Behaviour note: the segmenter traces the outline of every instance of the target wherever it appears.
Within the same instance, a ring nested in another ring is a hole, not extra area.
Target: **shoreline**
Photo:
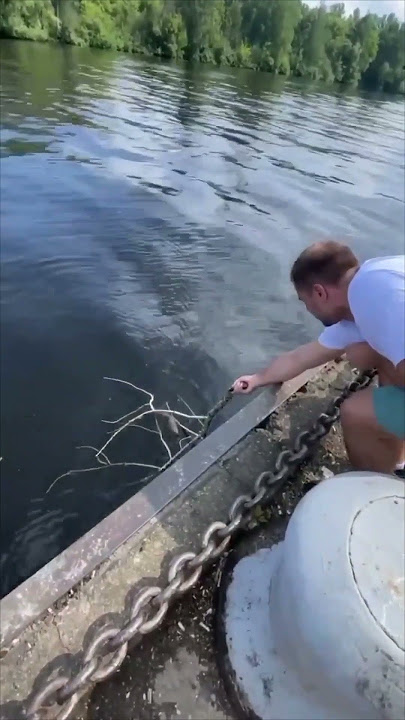
[[[222,62],[218,63],[213,60],[179,58],[152,52],[146,49],[128,49],[117,47],[66,41],[59,38],[36,38],[6,34],[0,29],[0,40],[12,42],[17,41],[43,45],[58,46],[68,48],[86,49],[99,52],[111,52],[140,59],[171,64],[180,67],[194,69],[200,67],[216,70],[237,70],[266,75],[283,83],[294,82],[302,82],[309,84],[326,93],[336,91],[345,94],[368,93],[381,95],[385,97],[391,96],[398,99],[405,97],[405,86],[401,89],[394,90],[390,88],[368,86],[360,79],[357,84],[340,81],[335,78],[330,80],[322,78],[317,78],[301,73],[291,72],[287,74],[263,68],[249,64]]]

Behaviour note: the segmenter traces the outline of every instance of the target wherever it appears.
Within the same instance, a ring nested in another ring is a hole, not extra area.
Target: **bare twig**
[[[120,422],[142,410],[147,407],[150,407],[149,403],[144,403],[136,409],[127,413],[123,416],[115,420],[107,420],[103,419],[102,422],[108,424],[117,424]]]
[[[161,441],[165,448],[168,454],[170,461],[172,458],[172,454],[168,445],[163,437],[161,429],[159,425],[157,417],[155,415],[155,421],[159,436],[160,436]]]
[[[45,493],[48,494],[58,481],[65,477],[79,473],[92,472],[103,470],[107,468],[120,467],[126,467],[133,466],[145,468],[149,469],[160,470],[160,467],[155,465],[138,463],[136,462],[120,462],[116,463],[112,463],[109,465],[101,465],[89,468],[82,468],[78,469],[70,470],[62,474],[55,479],[51,484]]]
[[[139,387],[128,381],[116,378],[110,377],[104,377],[105,380],[108,380],[128,385],[134,389],[145,394],[149,396],[151,404],[152,403],[154,402],[154,395],[148,391],[144,389]]]
[[[168,403],[169,402],[166,402],[166,406],[168,410],[168,414],[169,426],[171,425],[170,421],[174,422],[176,427],[175,427],[174,431],[179,435],[178,428],[184,429],[183,430],[188,434],[186,435],[190,435],[197,436],[198,434],[194,432],[194,431],[187,427],[178,420],[173,417],[172,411]],[[203,425],[202,421],[198,421],[202,424]],[[193,411],[189,408],[192,413]]]
[[[101,459],[97,458],[99,462],[103,465],[111,465],[111,463],[109,459],[105,453],[100,453],[101,457]],[[77,446],[77,449],[88,449],[93,450],[96,454],[96,458],[98,452],[97,448],[94,447],[89,445],[83,445],[81,446]],[[103,458],[106,462],[101,462]]]
[[[191,436],[197,437],[199,436],[198,433],[197,433],[184,425],[177,420],[176,421],[179,427],[183,429],[188,435],[193,435]]]
[[[166,409],[157,408],[159,409],[154,409],[146,410],[141,413],[134,418],[130,419],[123,425],[114,432],[102,447],[99,451],[98,455],[99,454],[104,451],[107,447],[117,435],[134,422],[141,419],[146,416],[154,413],[159,414],[164,414],[168,412]],[[200,419],[204,420],[207,416],[193,416],[182,413],[181,412],[172,410],[171,413],[177,417],[181,417],[191,419]]]
[[[157,435],[159,435],[159,432],[156,430],[149,428],[146,427],[142,425],[135,424],[131,424],[130,428],[131,427],[142,429],[150,433]]]
[[[167,461],[159,470],[161,473],[165,470],[174,463],[174,462],[179,456],[183,455],[188,446],[194,445],[195,444],[195,440],[194,438],[190,440],[189,441],[189,442],[175,453],[172,457],[172,459]]]
[[[188,410],[194,415],[194,412],[190,406],[185,400],[182,396],[178,395],[179,400],[183,403]],[[196,417],[196,420],[197,418],[199,423],[203,428],[203,421],[201,420]]]
[[[106,468],[123,467],[137,467],[154,470],[161,472],[171,465],[179,456],[183,455],[189,446],[194,446],[202,434],[188,427],[188,423],[196,421],[203,427],[207,416],[195,415],[193,411],[183,398],[179,398],[190,412],[190,414],[176,410],[172,410],[166,401],[166,408],[156,408],[154,394],[128,381],[112,377],[105,377],[104,379],[126,385],[147,396],[148,400],[137,408],[115,420],[102,420],[106,423],[119,426],[111,430],[109,437],[100,449],[87,445],[80,446],[80,448],[92,450],[99,465],[94,467],[70,470],[58,476],[48,488],[47,493],[52,489],[59,480],[80,473],[95,472]],[[105,450],[117,436],[128,427],[138,428],[158,436],[168,455],[168,460],[161,466],[147,463],[133,462],[111,462],[106,454]],[[165,438],[158,418],[159,414],[167,417],[169,428],[172,433],[176,435],[179,442],[179,448],[178,452],[173,452]],[[153,419],[156,429],[146,426],[138,421],[149,416]],[[181,439],[178,435],[184,435]]]

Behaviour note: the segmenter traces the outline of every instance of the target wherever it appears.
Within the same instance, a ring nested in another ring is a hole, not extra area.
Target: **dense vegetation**
[[[345,16],[343,2],[326,9],[323,5],[312,10],[300,0],[0,0],[0,36],[44,41],[51,40],[67,43],[156,55],[171,58],[247,67],[287,75],[296,75],[329,82],[335,81],[356,86],[360,83],[368,88],[404,93],[405,27],[394,14],[382,17],[371,14],[361,17],[358,10],[350,16]]]

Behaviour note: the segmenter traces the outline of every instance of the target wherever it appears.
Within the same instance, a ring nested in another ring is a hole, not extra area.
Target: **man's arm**
[[[328,348],[316,341],[301,346],[292,351],[284,353],[277,358],[264,370],[252,375],[243,376],[237,379],[233,386],[234,391],[238,393],[249,393],[256,389],[263,386],[285,382],[297,376],[306,370],[316,367],[339,357],[343,354],[344,350]]]

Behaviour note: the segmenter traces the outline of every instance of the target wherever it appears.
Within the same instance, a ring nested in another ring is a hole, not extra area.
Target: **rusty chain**
[[[98,630],[84,653],[79,667],[71,673],[49,678],[35,690],[26,707],[25,720],[67,720],[83,694],[94,684],[106,679],[118,670],[127,655],[129,642],[133,644],[161,626],[171,605],[196,585],[205,569],[228,549],[232,539],[238,531],[247,527],[254,517],[255,508],[267,503],[281,485],[308,456],[315,443],[327,434],[334,422],[338,419],[341,405],[350,393],[365,387],[371,382],[374,373],[368,373],[359,376],[344,388],[342,392],[333,402],[328,410],[319,416],[311,429],[303,431],[298,435],[292,448],[282,450],[277,457],[273,471],[262,472],[256,479],[251,495],[239,495],[230,508],[228,522],[213,521],[203,536],[200,553],[185,552],[175,557],[169,568],[167,584],[163,588],[157,585],[145,587],[133,599],[125,620],[121,626],[109,624]],[[207,417],[205,433],[214,415],[228,402],[229,392],[212,410]],[[276,507],[277,514],[290,512],[284,492]]]

